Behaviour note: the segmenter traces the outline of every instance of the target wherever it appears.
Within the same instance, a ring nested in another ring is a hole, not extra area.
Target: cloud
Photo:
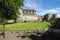
[[[24,7],[22,8],[26,9],[30,9],[28,8],[35,10],[36,10],[36,14],[38,14],[42,11],[45,9],[42,9],[42,5],[41,0],[36,1],[38,0],[27,0],[29,1],[25,0],[24,1]]]
[[[32,8],[30,9],[38,8],[38,5],[34,2],[32,1],[34,0],[27,0],[29,1],[25,0],[24,1],[24,8]]]
[[[42,11],[39,15],[44,15],[48,13],[51,14],[57,14],[58,17],[60,17],[60,8],[55,8],[57,9],[51,9]]]
[[[45,6],[42,6],[41,0],[36,1],[38,0],[24,0],[24,4],[23,8],[28,9],[33,9],[37,11],[35,12],[39,15],[45,15],[47,13],[53,14],[57,14],[58,17],[60,17],[60,8],[48,9],[44,9],[43,7]]]
[[[37,0],[27,0],[29,1],[25,0],[24,1],[24,7],[22,7],[27,9],[28,8],[33,9],[37,11],[42,10],[40,1],[39,4]]]

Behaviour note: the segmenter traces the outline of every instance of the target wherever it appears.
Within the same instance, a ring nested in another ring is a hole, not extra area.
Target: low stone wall
[[[7,20],[7,23],[14,23],[14,20]]]

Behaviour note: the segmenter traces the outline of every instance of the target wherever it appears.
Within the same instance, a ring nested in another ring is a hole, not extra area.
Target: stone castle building
[[[56,14],[48,14],[47,12],[47,14],[43,16],[37,15],[35,10],[29,9],[24,9],[20,8],[19,11],[20,15],[19,13],[16,21],[17,22],[22,22],[31,21],[35,21],[33,22],[37,21],[41,21],[44,20],[49,21],[52,17],[55,18],[56,18]],[[13,20],[9,20],[8,22],[13,22]]]
[[[37,21],[41,19],[42,20],[41,16],[39,16],[37,15],[35,10],[28,9],[24,9],[20,8],[19,11],[20,14],[18,15],[17,22],[24,21]]]
[[[51,17],[56,18],[56,14],[52,14],[46,13],[48,14],[44,15],[44,20],[49,21],[51,20],[49,19],[53,18]]]

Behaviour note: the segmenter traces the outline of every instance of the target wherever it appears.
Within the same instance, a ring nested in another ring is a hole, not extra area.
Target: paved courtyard
[[[47,30],[43,31],[39,30],[27,31],[29,30],[26,30],[22,31],[5,31],[5,38],[3,34],[2,36],[2,31],[0,31],[0,40],[60,40],[60,33],[53,33]]]
[[[1,30],[0,32],[1,36],[0,34],[0,40],[33,40],[27,36],[30,36],[31,34],[36,35],[38,35],[35,33],[39,31],[29,31],[25,30],[27,31],[5,31],[5,39],[1,33],[3,32]],[[30,34],[30,32],[31,32],[31,33]]]

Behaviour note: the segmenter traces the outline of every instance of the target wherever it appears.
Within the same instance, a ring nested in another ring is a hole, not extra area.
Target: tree
[[[17,20],[16,19],[18,12],[19,6],[20,8],[23,4],[23,0],[0,0],[0,18],[3,23],[3,27],[5,28],[5,22],[8,20],[13,19]]]
[[[17,16],[16,12],[17,14],[18,12],[18,8],[22,6],[20,5],[23,5],[23,0],[0,0],[0,12],[1,18],[8,19],[6,20],[11,19],[15,19]]]

